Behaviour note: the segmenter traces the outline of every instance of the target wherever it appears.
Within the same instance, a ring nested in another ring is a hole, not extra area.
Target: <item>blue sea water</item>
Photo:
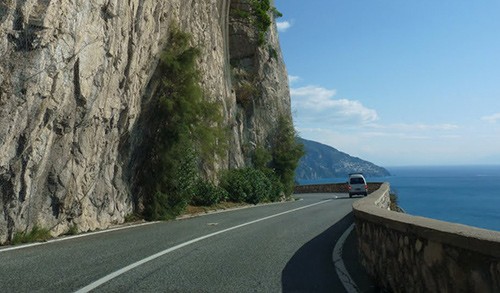
[[[399,205],[409,214],[427,217],[435,219],[464,224],[492,230],[500,231],[500,166],[420,166],[416,167],[387,167],[392,176],[379,178],[366,178],[370,182],[384,181],[390,183],[391,190],[395,191],[399,199]],[[346,179],[336,178],[331,180],[325,179],[318,182],[342,182]]]

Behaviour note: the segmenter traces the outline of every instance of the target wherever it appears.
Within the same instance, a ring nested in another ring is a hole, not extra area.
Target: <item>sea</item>
[[[445,221],[458,223],[493,230],[500,231],[500,165],[485,165],[481,166],[420,166],[388,167],[386,168],[392,175],[387,177],[367,177],[368,182],[390,182],[391,190],[397,194],[399,204],[406,213]],[[332,178],[328,179],[299,181],[300,184],[333,183],[345,182],[347,178]]]

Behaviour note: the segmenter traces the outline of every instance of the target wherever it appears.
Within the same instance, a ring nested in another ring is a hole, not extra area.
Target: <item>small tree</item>
[[[299,160],[305,153],[303,145],[298,142],[297,138],[297,134],[290,117],[281,116],[278,120],[274,135],[272,141],[272,160],[271,165],[284,187],[285,194],[289,195],[293,192],[294,184],[295,169],[297,168]]]

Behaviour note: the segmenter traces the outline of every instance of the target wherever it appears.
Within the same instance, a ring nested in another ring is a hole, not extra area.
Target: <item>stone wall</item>
[[[353,208],[359,245],[359,251],[362,263],[372,277],[383,287],[395,292],[500,292],[500,232],[487,230],[389,211],[384,203],[388,201],[390,186],[384,183],[381,188],[367,197],[355,202]]]
[[[301,193],[348,193],[348,188],[346,183],[334,183],[332,184],[321,184],[301,185],[295,186],[294,193],[298,194]],[[368,183],[368,189],[369,193],[370,193],[379,189],[382,183]]]

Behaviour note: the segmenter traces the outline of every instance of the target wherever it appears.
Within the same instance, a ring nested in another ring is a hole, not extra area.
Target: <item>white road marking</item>
[[[164,255],[197,242],[204,240],[208,238],[250,225],[287,214],[291,213],[329,202],[332,200],[325,200],[320,202],[294,209],[269,216],[252,221],[232,227],[216,232],[191,240],[180,244],[157,253],[141,260],[131,264],[104,277],[78,290],[76,293],[88,292],[123,274],[150,261],[154,260]]]
[[[342,249],[345,242],[348,236],[354,228],[354,224],[350,224],[352,225],[344,232],[335,245],[334,250],[332,256],[333,261],[338,276],[344,287],[348,293],[357,293],[361,291],[359,289],[349,274],[346,268],[342,259]]]
[[[153,224],[158,223],[158,220],[153,222],[148,222],[134,225],[130,225],[121,227],[114,228],[98,231],[86,233],[70,236],[52,239],[45,242],[39,242],[22,245],[18,245],[1,249],[0,248],[0,253],[15,250],[27,248],[42,245],[63,241],[79,238],[95,235],[105,233],[121,230]]]

